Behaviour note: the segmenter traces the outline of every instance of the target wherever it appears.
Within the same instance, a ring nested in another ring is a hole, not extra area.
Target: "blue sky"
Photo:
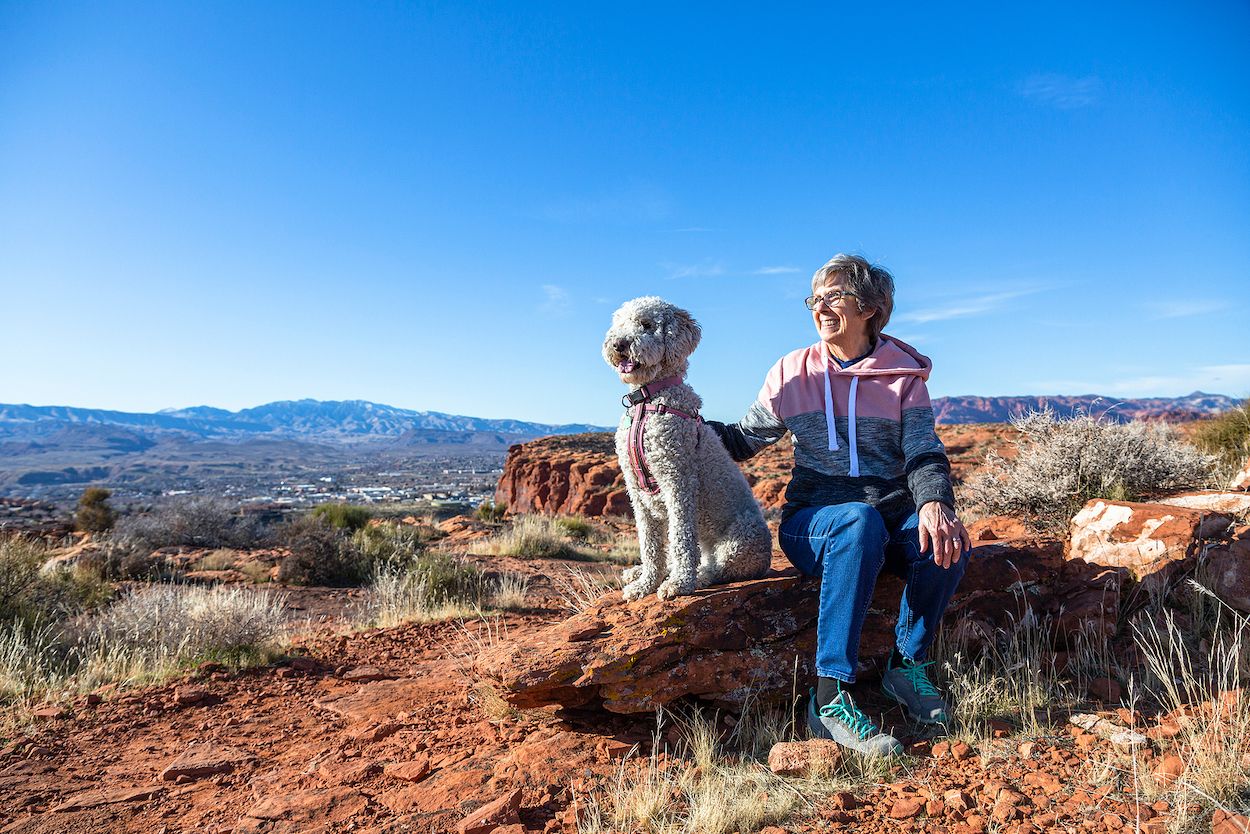
[[[148,410],[204,404],[236,409],[282,398],[367,399],[405,407],[553,422],[615,423],[622,387],[598,353],[612,308],[627,298],[655,293],[692,310],[705,329],[690,375],[710,418],[737,419],[777,357],[816,338],[802,303],[812,271],[838,251],[857,251],[893,270],[899,290],[891,332],[933,357],[932,395],[1250,393],[1250,8],[1244,3],[962,5],[900,4],[878,13],[858,4],[806,5],[329,3],[0,3],[0,385],[0,401]]]

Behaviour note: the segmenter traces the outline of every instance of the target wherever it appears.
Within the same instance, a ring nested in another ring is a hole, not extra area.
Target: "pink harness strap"
[[[659,485],[648,467],[643,440],[645,425],[650,414],[672,414],[683,418],[702,422],[702,418],[665,405],[640,402],[633,405],[630,411],[631,422],[628,439],[628,449],[631,467],[642,490],[646,493],[652,495],[658,494],[660,490]],[[696,448],[700,438],[696,434]]]

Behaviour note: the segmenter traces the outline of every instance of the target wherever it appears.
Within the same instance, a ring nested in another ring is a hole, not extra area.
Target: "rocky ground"
[[[739,757],[728,740],[762,699],[789,709],[807,685],[814,632],[813,590],[776,555],[773,573],[761,580],[710,589],[668,603],[653,599],[626,606],[615,591],[575,607],[555,580],[574,568],[611,579],[617,565],[489,556],[485,541],[496,528],[463,516],[443,523],[442,547],[489,572],[522,574],[530,580],[524,608],[463,620],[352,632],[342,620],[358,602],[358,591],[286,588],[299,633],[274,664],[236,672],[208,663],[161,685],[128,689],[108,687],[68,702],[41,705],[0,743],[0,832],[472,832],[476,834],[640,830],[637,824],[597,823],[593,816],[660,774],[673,774],[665,801],[680,809],[688,791],[717,782],[683,745],[682,717],[695,707],[725,743],[722,767],[766,776],[765,789],[725,794],[725,804],[766,804],[769,790],[796,796],[788,816],[738,831],[815,832],[843,826],[862,831],[1002,832],[1177,831],[1249,832],[1246,791],[1213,802],[1199,795],[1196,774],[1206,762],[1250,775],[1248,697],[1234,689],[1173,709],[1149,709],[1124,676],[1136,651],[1123,625],[1146,606],[1150,576],[1160,600],[1203,558],[1208,581],[1243,611],[1250,611],[1250,495],[1227,494],[1168,505],[1091,502],[1086,523],[1065,542],[1037,540],[1014,519],[983,519],[971,528],[979,547],[947,619],[952,641],[989,650],[1031,616],[1050,623],[1045,645],[1000,660],[1029,659],[1068,674],[1068,698],[1031,715],[986,707],[947,734],[915,728],[875,689],[899,590],[897,581],[881,580],[863,646],[861,704],[903,740],[908,754],[885,768],[872,768],[793,737],[759,758]],[[610,470],[584,478],[603,462],[588,456],[568,465],[514,479],[514,492],[567,503],[571,481],[602,497],[611,492]],[[1098,676],[1078,666],[1082,644],[1117,658]],[[984,437],[948,437],[954,458],[983,454]],[[757,491],[781,469],[765,461],[752,475]],[[231,569],[198,579],[239,582],[245,574]],[[1006,679],[1029,679],[1029,668],[998,668]],[[615,534],[630,535],[626,523],[604,521]],[[657,707],[670,716],[657,729]]]

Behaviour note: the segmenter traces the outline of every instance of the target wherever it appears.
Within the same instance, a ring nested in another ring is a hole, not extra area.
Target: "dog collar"
[[[628,408],[646,402],[659,391],[681,384],[684,379],[680,376],[671,376],[644,385],[635,390],[623,395],[621,400],[623,407]]]

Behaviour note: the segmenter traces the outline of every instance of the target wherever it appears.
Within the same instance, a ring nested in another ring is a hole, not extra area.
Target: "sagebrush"
[[[970,509],[985,515],[1011,515],[1040,532],[1058,535],[1064,533],[1072,516],[1090,499],[1140,500],[1171,491],[1208,484],[1213,476],[1215,459],[1182,440],[1174,428],[1164,423],[1139,421],[1120,423],[1083,414],[1061,419],[1047,409],[1011,421],[1020,435],[1017,440],[1018,455],[1012,460],[991,452],[983,469],[969,481],[964,495]]]

